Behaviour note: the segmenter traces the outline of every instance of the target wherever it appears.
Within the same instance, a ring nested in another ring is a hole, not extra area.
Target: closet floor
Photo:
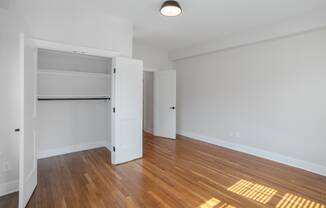
[[[256,157],[202,142],[193,140],[178,136],[176,140],[162,139],[145,133],[144,138],[144,158],[116,166],[109,165],[110,155],[106,149],[102,148],[38,160],[38,185],[28,205],[29,208],[40,207],[44,208],[57,207],[94,207],[98,208],[105,207],[169,207],[174,208],[183,207],[210,208],[214,207],[223,208],[263,207],[290,208],[298,207],[309,208],[326,208],[326,177],[322,176]]]

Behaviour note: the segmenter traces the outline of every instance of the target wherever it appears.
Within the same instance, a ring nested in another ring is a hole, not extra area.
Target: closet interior
[[[111,133],[111,88],[112,60],[111,58],[86,55],[81,53],[65,52],[43,49],[38,49],[37,58],[37,81],[36,85],[37,103],[36,107],[37,117],[37,129],[36,130],[38,146],[38,158],[43,158],[66,153],[105,146],[109,148],[111,145],[111,141],[110,137]]]

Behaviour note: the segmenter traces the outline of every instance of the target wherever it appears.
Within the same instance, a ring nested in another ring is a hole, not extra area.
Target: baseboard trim
[[[17,180],[13,180],[15,181],[11,181],[4,183],[0,184],[0,196],[3,196],[8,194],[13,193],[18,191],[19,183],[19,181]]]
[[[48,150],[40,151],[38,155],[38,159],[48,158],[49,157],[61,155],[75,152],[93,149],[102,147],[106,147],[107,144],[105,140],[101,140],[103,141],[91,142],[93,143],[87,143],[83,144],[66,146],[61,148],[50,149]]]
[[[271,152],[256,148],[240,144],[233,143],[222,140],[216,138],[212,138],[202,135],[182,130],[177,130],[177,133],[183,136],[209,143],[227,148],[252,155],[267,159],[287,165],[302,169],[308,171],[324,176],[326,176],[326,167],[324,166],[309,162],[296,159],[276,153]]]
[[[108,149],[111,153],[112,148],[111,145],[107,144],[106,146],[105,144],[106,149]]]
[[[148,133],[153,134],[153,129],[145,128],[144,127],[144,131]]]

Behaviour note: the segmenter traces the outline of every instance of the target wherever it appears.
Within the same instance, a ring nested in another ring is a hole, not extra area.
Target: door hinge
[[[113,113],[115,113],[115,108],[113,108]]]
[[[113,146],[113,150],[115,153],[115,146]]]
[[[116,72],[116,68],[114,68],[113,71],[114,75]]]

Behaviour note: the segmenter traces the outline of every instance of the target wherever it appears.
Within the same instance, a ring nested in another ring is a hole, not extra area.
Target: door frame
[[[107,50],[85,47],[73,45],[66,44],[38,39],[32,38],[27,36],[23,33],[19,33],[19,40],[21,43],[25,43],[25,39],[27,38],[32,41],[36,49],[44,49],[60,51],[65,52],[79,53],[80,54],[98,56],[109,58],[113,58],[118,57],[121,55],[119,52]],[[21,180],[24,176],[24,141],[22,137],[22,134],[24,126],[24,100],[21,100],[19,106],[20,110],[19,123],[20,126],[19,153],[19,208],[24,208],[24,200],[20,200],[23,198],[22,190],[24,189],[24,185],[23,180]],[[20,44],[19,52],[20,50],[19,59],[19,80],[20,88],[19,95],[22,99],[24,95],[24,85],[25,81],[24,76],[24,59],[25,55],[24,51],[25,44]],[[35,77],[34,92],[35,96],[37,96],[37,73],[35,73]],[[111,104],[111,108],[108,116],[112,115],[112,111],[113,107]],[[114,100],[114,95],[111,95],[111,100]],[[38,152],[35,153],[37,158]],[[35,110],[35,118],[36,116],[36,109]],[[37,63],[37,56],[35,60]],[[36,151],[38,151],[36,146]],[[110,149],[111,153],[113,151]]]

